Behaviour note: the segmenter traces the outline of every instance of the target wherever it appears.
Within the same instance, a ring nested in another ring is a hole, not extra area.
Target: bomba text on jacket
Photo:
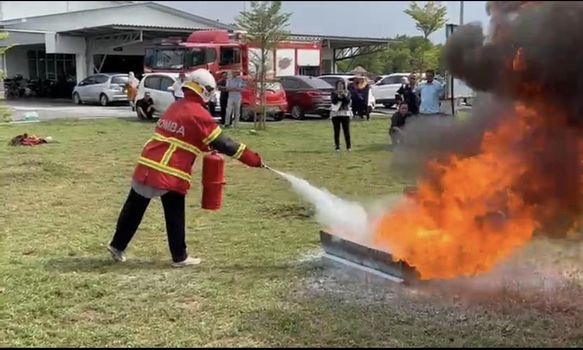
[[[184,126],[181,125],[176,122],[160,119],[159,119],[157,123],[158,127],[172,133],[178,134],[184,137],[185,133],[185,131]]]

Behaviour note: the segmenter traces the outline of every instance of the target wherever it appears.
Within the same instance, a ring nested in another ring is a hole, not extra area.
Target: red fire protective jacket
[[[222,130],[215,122],[205,107],[201,98],[192,91],[185,89],[185,98],[174,102],[157,122],[154,135],[146,142],[133,175],[134,180],[145,185],[158,189],[176,192],[186,195],[190,187],[192,168],[198,155],[213,149],[239,160],[248,166],[257,167],[262,167],[261,158],[244,145],[233,140],[222,134]]]

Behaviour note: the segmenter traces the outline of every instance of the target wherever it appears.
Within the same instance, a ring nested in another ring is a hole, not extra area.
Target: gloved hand
[[[248,148],[246,148],[243,152],[241,156],[239,157],[239,161],[251,167],[262,167],[263,163],[261,157],[256,153],[252,151]]]

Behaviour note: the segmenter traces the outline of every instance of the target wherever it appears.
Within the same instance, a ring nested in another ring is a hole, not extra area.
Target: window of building
[[[299,75],[312,76],[318,76],[320,73],[320,67],[316,66],[303,66],[299,67]]]
[[[45,50],[37,49],[39,50],[29,50],[27,53],[28,66],[30,79],[53,80],[75,80],[76,74],[76,69],[75,54],[46,54]]]

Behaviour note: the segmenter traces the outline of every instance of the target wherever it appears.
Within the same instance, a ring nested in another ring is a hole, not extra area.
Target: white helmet
[[[193,72],[186,74],[184,82],[182,86],[183,89],[188,89],[196,93],[203,99],[204,103],[208,103],[213,95],[216,88],[216,81],[212,74],[208,70],[204,69],[198,69]]]

